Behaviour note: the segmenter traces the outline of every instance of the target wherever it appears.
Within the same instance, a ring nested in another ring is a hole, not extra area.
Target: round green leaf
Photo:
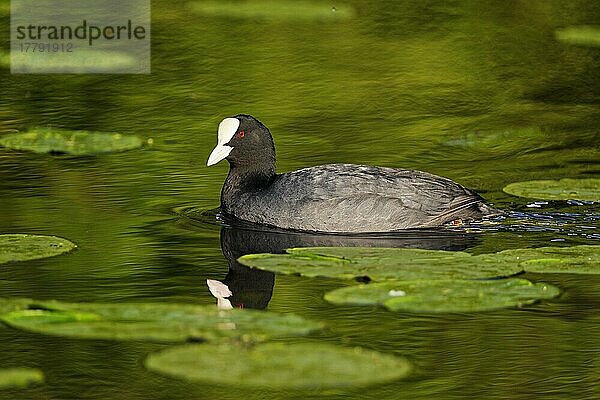
[[[250,267],[286,274],[297,274],[309,277],[333,277],[346,279],[366,277],[376,281],[390,280],[443,279],[468,279],[502,277],[513,275],[523,270],[516,262],[498,262],[494,259],[473,256],[464,252],[395,248],[330,247],[332,248],[304,248],[288,249],[288,254],[262,254],[246,255],[240,258],[239,262]]]
[[[33,368],[2,368],[0,371],[0,389],[9,388],[24,388],[33,384],[42,383],[44,380],[44,376],[41,370]]]
[[[303,335],[321,328],[320,324],[306,320],[296,315],[250,310],[219,310],[213,306],[200,306],[185,304],[148,303],[116,304],[90,303],[66,303],[54,301],[34,301],[35,309],[17,311],[3,315],[0,320],[13,327],[29,331],[52,335],[94,339],[123,340],[184,341],[189,339],[218,340],[234,338],[245,341],[258,341],[270,338]]]
[[[226,345],[188,345],[172,347],[149,356],[146,361],[147,368],[160,373],[189,380],[238,386],[252,386],[264,388],[314,388],[348,386],[361,386],[395,380],[406,376],[410,369],[409,363],[404,359],[360,348],[347,348],[321,343],[299,344],[269,343],[245,349],[238,346]]]
[[[8,321],[17,321],[21,320],[33,325],[37,324],[41,325],[44,324],[59,324],[73,322],[78,322],[99,321],[103,318],[96,314],[87,312],[79,312],[73,311],[69,312],[65,311],[57,311],[29,308],[27,309],[14,311],[3,315],[1,319]],[[34,307],[40,303],[32,303],[29,307]]]
[[[522,279],[501,279],[497,280],[439,280],[429,281],[423,280],[394,282],[392,281],[347,287],[334,290],[325,294],[325,299],[334,304],[365,305],[382,305],[389,310],[394,311],[421,313],[456,313],[484,311],[516,306],[532,303],[538,300],[551,298],[556,296],[561,292],[555,287],[545,283],[535,283]]]
[[[50,128],[38,128],[27,132],[9,134],[0,136],[0,145],[15,150],[26,150],[38,153],[62,153],[74,155],[89,155],[129,150],[141,147],[143,143],[141,138],[131,135],[124,135],[117,133],[107,133],[83,131],[73,131]]]
[[[6,314],[10,313],[14,311],[23,310],[27,309],[33,301],[29,299],[19,298],[0,298],[0,315]]]
[[[571,44],[587,46],[600,47],[600,26],[587,26],[573,26],[556,30],[555,33],[557,40]]]
[[[310,21],[346,19],[354,17],[354,11],[349,5],[337,4],[334,6],[328,2],[316,1],[307,1],[301,0],[297,1],[281,0],[277,1],[271,0],[252,0],[243,2],[225,1],[194,1],[186,4],[191,11],[207,15],[231,18],[266,19],[275,21],[280,20]]]
[[[577,200],[600,201],[600,179],[593,178],[585,179],[575,179],[565,178],[560,180],[544,180],[528,181],[512,183],[504,187],[503,191],[511,195],[528,198],[546,200],[568,200],[570,199]]]
[[[78,246],[64,238],[52,236],[33,235],[21,234],[6,234],[0,236],[0,264],[9,262],[31,260],[49,257],[61,254],[72,250]]]
[[[497,253],[494,256],[500,259],[505,259],[508,263],[512,260],[518,262],[527,272],[546,273],[564,273],[587,274],[600,274],[600,245],[579,245],[581,246],[563,247],[548,247],[529,249],[520,249],[508,250]]]
[[[37,53],[14,51],[4,63],[11,65],[21,71],[26,71],[30,73],[92,73],[109,73],[125,69],[135,70],[139,65],[139,61],[132,55],[124,51],[112,50],[97,50],[89,48],[78,47],[76,51],[68,52],[51,52]],[[0,64],[3,60],[0,57]]]

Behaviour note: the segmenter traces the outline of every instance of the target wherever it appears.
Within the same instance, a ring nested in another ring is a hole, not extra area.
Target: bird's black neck
[[[234,204],[239,199],[242,193],[264,190],[271,185],[276,176],[276,170],[274,162],[259,164],[238,164],[230,162],[230,169],[227,177],[222,189],[221,198],[221,205],[225,212],[229,212],[230,205]]]

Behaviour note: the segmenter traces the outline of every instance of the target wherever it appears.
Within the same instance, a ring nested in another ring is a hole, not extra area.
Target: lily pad
[[[321,328],[320,324],[306,320],[296,315],[238,309],[223,311],[213,306],[200,306],[185,304],[145,303],[117,304],[91,303],[67,303],[55,301],[34,301],[32,309],[16,311],[0,316],[1,321],[15,328],[51,335],[93,339],[122,340],[183,341],[190,339],[207,340],[235,339],[245,341],[258,341],[270,338],[303,335]]]
[[[308,277],[332,277],[346,279],[369,277],[373,281],[433,279],[476,279],[500,277],[507,277],[523,271],[534,272],[600,274],[600,245],[584,245],[568,247],[547,247],[532,249],[516,249],[474,256],[464,252],[393,248],[362,248],[358,247],[304,248],[287,249],[288,254],[254,254],[241,257],[238,261],[247,266],[284,274],[295,274]]]
[[[587,46],[600,47],[600,26],[587,26],[573,26],[556,30],[555,33],[557,40],[571,44]]]
[[[143,142],[141,138],[131,135],[124,135],[117,133],[108,133],[84,131],[74,131],[50,128],[38,128],[26,132],[16,133],[0,136],[0,145],[15,150],[26,150],[38,153],[61,153],[75,155],[90,155],[113,152],[123,151],[141,147]]]
[[[509,194],[522,197],[545,200],[577,200],[600,201],[600,179],[593,178],[585,179],[575,179],[565,178],[560,180],[544,180],[528,181],[512,183],[504,187],[503,191]]]
[[[600,274],[600,245],[579,245],[581,246],[563,247],[548,247],[529,249],[520,249],[508,250],[496,253],[495,257],[504,259],[508,262],[512,261],[519,262],[522,267],[529,272],[544,273],[564,273],[587,274]]]
[[[249,0],[244,2],[224,1],[199,1],[189,2],[187,5],[191,11],[207,15],[231,18],[263,19],[270,20],[309,20],[347,19],[354,17],[354,11],[349,5],[337,4],[334,6],[327,2],[309,1],[294,1],[284,0],[280,1],[268,0]]]
[[[30,260],[44,258],[58,255],[72,250],[78,246],[64,238],[52,236],[17,234],[0,235],[0,264],[9,262]]]
[[[247,386],[288,389],[295,388],[313,388],[351,386],[360,386],[396,380],[407,375],[410,369],[409,363],[404,359],[360,348],[347,348],[321,343],[286,344],[282,343],[267,343],[245,349],[238,346],[224,345],[188,345],[172,347],[149,356],[146,361],[147,368],[160,373],[189,380],[238,386]]]
[[[381,305],[392,311],[423,313],[458,313],[486,311],[532,303],[538,300],[551,298],[556,296],[561,292],[555,287],[545,283],[535,283],[522,279],[502,279],[498,280],[440,280],[428,281],[424,280],[396,282],[392,281],[347,287],[332,291],[325,294],[325,299],[334,304],[367,305]]]
[[[24,388],[33,384],[42,383],[44,380],[44,376],[41,370],[34,368],[2,368],[0,371],[0,389],[11,388]]]
[[[139,61],[135,56],[126,52],[119,51],[97,50],[82,48],[77,48],[76,51],[68,52],[28,52],[14,51],[8,56],[8,61],[12,71],[18,73],[116,73],[126,71],[131,72],[135,72],[140,68]]]
[[[32,304],[32,300],[28,299],[20,298],[13,298],[15,299],[7,298],[0,298],[0,315],[6,314],[15,311],[24,310],[28,308]]]
[[[466,279],[489,278],[511,276],[523,270],[516,262],[502,262],[492,258],[471,255],[464,252],[395,248],[330,247],[332,248],[298,248],[288,249],[288,254],[255,254],[242,256],[238,262],[250,267],[286,274],[297,274],[308,277],[332,277],[346,279],[367,277],[375,281],[389,280],[442,279]]]

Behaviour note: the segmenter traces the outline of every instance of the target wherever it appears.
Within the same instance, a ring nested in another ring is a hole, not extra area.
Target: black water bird
[[[446,178],[420,171],[350,164],[333,164],[311,167],[277,175],[274,143],[270,131],[260,121],[249,115],[240,114],[225,119],[219,124],[217,145],[210,155],[207,165],[213,165],[226,158],[231,168],[221,191],[221,212],[242,220],[286,229],[319,232],[354,233],[399,231],[405,229],[438,227],[456,221],[469,221],[502,213],[488,205],[480,195]]]

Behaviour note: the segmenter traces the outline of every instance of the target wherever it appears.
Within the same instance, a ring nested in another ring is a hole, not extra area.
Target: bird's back
[[[436,227],[457,219],[469,220],[492,214],[496,211],[485,204],[479,195],[448,179],[424,172],[350,164],[329,164],[277,175],[270,186],[246,191],[242,190],[230,199],[230,204],[224,204],[226,211],[239,219],[291,229],[314,231],[351,233],[358,232],[380,232],[414,228]]]

